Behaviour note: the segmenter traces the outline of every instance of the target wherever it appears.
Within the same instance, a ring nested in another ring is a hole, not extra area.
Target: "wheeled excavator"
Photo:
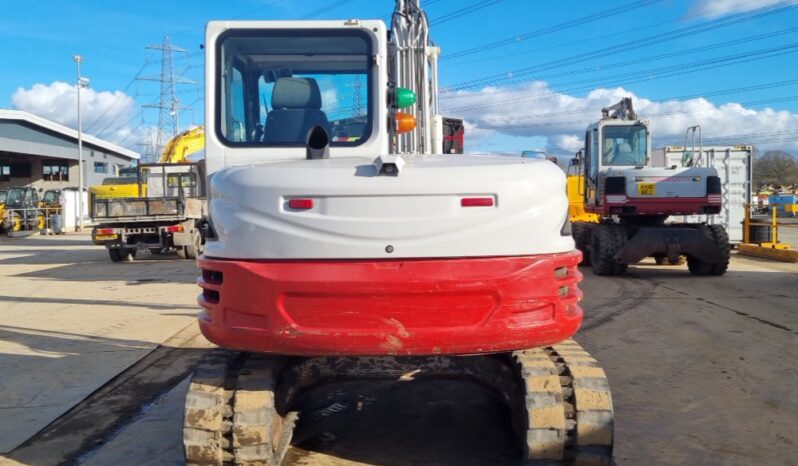
[[[209,188],[205,251],[199,259],[199,325],[203,335],[220,347],[200,363],[191,379],[185,402],[183,437],[187,465],[279,465],[291,444],[301,394],[323,382],[356,379],[389,380],[455,377],[484,386],[508,406],[521,464],[610,464],[613,444],[613,409],[607,379],[596,361],[571,338],[582,323],[580,257],[571,235],[564,173],[548,160],[444,153],[445,132],[438,110],[437,58],[440,52],[430,39],[427,16],[416,0],[397,0],[389,30],[383,20],[267,21],[211,21],[206,27],[206,158]]]
[[[664,262],[677,263],[681,256],[686,256],[689,272],[695,275],[723,275],[727,270],[730,257],[729,237],[723,226],[703,223],[665,223],[669,216],[702,214],[711,215],[720,214],[722,198],[720,179],[714,167],[689,166],[653,167],[651,163],[651,136],[650,123],[637,117],[631,98],[626,97],[613,106],[603,109],[601,119],[587,128],[584,147],[573,161],[585,182],[573,185],[583,199],[584,211],[599,218],[574,221],[572,227],[577,247],[583,252],[583,262],[592,266],[594,273],[601,275],[616,275],[625,273],[629,265],[651,256],[660,264]]]

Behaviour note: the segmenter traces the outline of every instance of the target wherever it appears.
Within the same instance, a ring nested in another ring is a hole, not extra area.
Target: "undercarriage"
[[[598,275],[619,275],[625,273],[629,264],[637,263],[647,257],[653,257],[658,264],[679,264],[682,256],[686,258],[690,273],[694,275],[722,275],[727,271],[730,255],[730,245],[727,231],[721,225],[693,224],[678,224],[666,225],[659,223],[599,223],[577,222],[573,226],[573,233],[577,248],[583,252],[583,264],[592,266],[594,272]]]
[[[302,414],[295,409],[305,391],[319,384],[345,380],[388,380],[400,383],[429,378],[455,379],[478,384],[491,392],[508,407],[519,448],[519,464],[611,464],[613,436],[613,408],[606,376],[595,360],[572,339],[552,346],[483,356],[360,357],[330,357],[300,358],[217,350],[205,358],[194,373],[186,399],[184,425],[184,442],[187,465],[279,465],[291,444],[295,425]]]

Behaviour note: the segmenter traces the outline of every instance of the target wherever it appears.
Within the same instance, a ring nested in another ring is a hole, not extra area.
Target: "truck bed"
[[[92,211],[92,217],[96,222],[106,224],[151,221],[180,221],[186,218],[184,201],[177,197],[163,198],[140,198],[121,198],[95,199]]]

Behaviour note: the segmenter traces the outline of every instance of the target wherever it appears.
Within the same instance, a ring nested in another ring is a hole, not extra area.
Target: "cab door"
[[[584,167],[585,191],[584,196],[586,205],[599,206],[601,201],[597,195],[599,182],[600,163],[599,156],[600,152],[599,147],[599,142],[598,127],[586,130],[585,139],[585,162]]]

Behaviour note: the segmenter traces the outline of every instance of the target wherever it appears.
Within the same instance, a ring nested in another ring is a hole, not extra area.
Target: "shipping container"
[[[680,166],[687,166],[693,163],[697,166],[707,166],[714,167],[717,171],[721,181],[722,195],[722,209],[720,215],[701,215],[672,217],[668,220],[673,223],[686,222],[705,222],[709,224],[721,224],[728,230],[730,242],[743,242],[743,223],[745,215],[745,204],[751,204],[752,160],[753,147],[749,145],[731,145],[729,146],[705,146],[700,150],[696,149],[694,157],[692,148],[681,146],[667,146],[653,151],[652,158],[652,165],[661,167]]]

